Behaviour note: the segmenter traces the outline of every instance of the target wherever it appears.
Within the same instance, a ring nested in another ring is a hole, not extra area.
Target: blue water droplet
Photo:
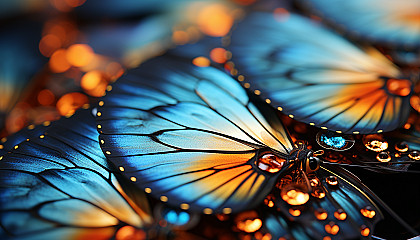
[[[346,141],[343,137],[339,136],[335,136],[329,137],[323,134],[321,136],[321,141],[325,143],[325,144],[334,148],[338,148],[339,149],[345,146],[346,145]]]
[[[164,217],[165,219],[168,223],[180,226],[186,224],[187,224],[190,219],[190,217],[188,213],[186,212],[177,212],[174,210],[169,210],[165,215]]]

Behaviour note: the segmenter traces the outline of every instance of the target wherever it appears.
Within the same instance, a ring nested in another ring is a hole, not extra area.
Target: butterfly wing
[[[406,84],[404,96],[397,92],[391,93],[392,79],[398,79],[401,74],[399,70],[381,54],[371,48],[364,51],[342,38],[310,20],[291,13],[276,15],[269,13],[256,12],[251,14],[232,32],[230,49],[233,55],[232,59],[236,69],[243,75],[244,86],[252,88],[256,93],[260,94],[279,109],[298,120],[320,127],[345,133],[373,133],[392,130],[402,125],[408,117],[409,109],[409,97],[412,85],[409,80],[397,80],[393,83],[399,86]]]
[[[17,148],[6,154],[0,163],[0,180],[2,188],[0,190],[0,223],[6,234],[2,239],[85,239],[94,236],[100,239],[107,239],[113,236],[117,228],[120,224],[133,226],[137,228],[142,227],[150,221],[147,203],[141,201],[141,206],[132,199],[143,198],[137,193],[131,198],[126,195],[133,192],[124,190],[127,185],[122,183],[112,171],[101,151],[97,142],[98,134],[95,128],[94,119],[89,110],[84,110],[69,119],[62,119],[54,123],[49,129],[47,133],[20,143]]]
[[[97,121],[102,150],[106,155],[122,172],[126,176],[146,191],[163,201],[185,209],[203,210],[205,213],[237,211],[258,203],[274,184],[275,175],[268,175],[257,170],[254,165],[258,150],[264,148],[276,149],[281,154],[286,155],[293,147],[286,131],[272,109],[262,112],[249,98],[245,90],[235,81],[223,72],[211,67],[198,67],[185,60],[165,56],[150,61],[131,71],[112,86],[112,90],[99,104]]]
[[[44,124],[35,126],[36,125],[30,125],[16,133],[2,139],[1,138],[0,151],[0,156],[2,156],[8,152],[8,151],[13,149],[15,146],[29,138],[37,137],[43,134],[50,124],[49,122],[45,122]]]
[[[293,172],[290,175],[283,178],[278,187],[273,190],[272,194],[275,204],[270,206],[272,210],[266,213],[269,222],[268,226],[282,223],[287,224],[291,234],[298,239],[322,239],[327,236],[333,239],[360,239],[371,236],[375,223],[383,218],[382,214],[375,204],[371,199],[370,190],[360,182],[360,180],[349,172],[340,167],[321,166],[319,170],[314,173],[308,175],[312,191],[307,202],[302,205],[289,204],[287,200],[287,196],[291,196],[288,189],[292,191],[295,189],[291,184],[302,183],[300,177]],[[276,235],[275,238],[286,237],[278,234],[288,234],[284,231],[279,233],[274,228],[273,231]],[[277,215],[273,213],[273,209],[278,209],[281,214]],[[293,183],[288,182],[288,177]],[[287,221],[282,219],[282,215]]]
[[[352,33],[357,37],[370,41],[395,46],[393,47],[419,49],[420,47],[420,21],[418,17],[420,13],[420,1],[416,0],[408,0],[397,2],[390,0],[381,0],[365,1],[361,0],[351,1],[333,0],[335,1],[323,0],[308,1],[304,0],[304,4],[311,9],[318,15],[326,19],[347,32]]]

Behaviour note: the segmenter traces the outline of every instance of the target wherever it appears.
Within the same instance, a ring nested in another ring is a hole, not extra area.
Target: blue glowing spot
[[[178,225],[180,226],[185,224],[189,222],[190,218],[189,214],[186,212],[177,212],[174,210],[169,210],[164,217],[167,222],[174,225]]]
[[[346,145],[346,140],[342,137],[338,136],[333,137],[329,137],[323,134],[322,136],[321,134],[321,141],[327,145],[331,147],[340,149]]]

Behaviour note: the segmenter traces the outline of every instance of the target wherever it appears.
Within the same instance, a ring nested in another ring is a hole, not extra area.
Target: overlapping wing
[[[367,40],[384,44],[392,45],[401,48],[420,48],[420,0],[406,0],[397,2],[390,0],[374,0],[369,1],[357,0],[353,1],[335,0],[331,1],[327,0],[314,0],[306,1],[303,3],[322,17],[337,25],[341,26],[341,29],[354,34],[358,37]]]
[[[373,232],[375,223],[383,218],[382,214],[371,198],[371,193],[369,189],[361,183],[359,179],[342,168],[338,167],[334,167],[324,166],[314,173],[308,176],[312,189],[308,201],[302,205],[296,205],[290,204],[284,200],[293,195],[287,191],[289,183],[285,182],[280,183],[282,188],[273,190],[274,201],[275,205],[271,207],[272,211],[266,211],[266,219],[265,223],[268,230],[273,233],[273,238],[289,237],[288,233],[297,239],[322,239],[325,237],[330,237],[327,239],[367,239]],[[294,174],[290,175],[292,182],[302,184],[298,176]],[[288,232],[277,230],[278,226],[288,229]],[[273,209],[278,209],[281,213],[276,215]]]
[[[139,229],[151,221],[148,206],[141,194],[137,193],[133,195],[126,183],[122,183],[112,171],[101,151],[97,140],[98,134],[95,128],[94,119],[89,110],[84,110],[69,119],[62,119],[53,123],[46,133],[30,139],[19,144],[0,161],[0,224],[4,231],[0,239],[88,239],[94,236],[98,239],[110,239],[120,225],[129,225]]]
[[[293,146],[287,133],[273,109],[262,112],[256,106],[257,102],[251,102],[245,90],[234,80],[224,73],[212,67],[196,67],[190,61],[164,56],[150,61],[131,71],[112,86],[112,90],[99,104],[97,122],[102,150],[106,155],[122,172],[126,176],[147,192],[173,205],[198,210],[202,210],[206,213],[237,211],[257,204],[271,188],[277,175],[263,173],[254,166],[259,149],[270,148],[286,157]]]
[[[300,121],[313,125],[345,133],[372,133],[392,130],[402,125],[408,117],[409,109],[409,96],[412,90],[412,84],[409,79],[403,79],[400,71],[382,55],[372,48],[362,50],[344,39],[310,20],[291,13],[276,15],[269,13],[256,12],[249,15],[244,21],[239,23],[236,30],[232,32],[230,49],[233,55],[233,60],[235,67],[244,77],[244,86],[251,88],[281,110]]]

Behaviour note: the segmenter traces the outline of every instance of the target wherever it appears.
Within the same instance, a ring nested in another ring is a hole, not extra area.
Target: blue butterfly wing
[[[86,239],[96,235],[100,239],[107,239],[113,236],[119,225],[130,225],[139,229],[151,221],[147,203],[143,201],[140,206],[134,199],[143,198],[137,192],[131,199],[132,190],[126,190],[127,185],[122,183],[115,174],[100,150],[93,116],[89,110],[78,111],[71,119],[64,118],[53,123],[46,133],[19,144],[17,148],[6,154],[0,162],[0,180],[2,188],[0,188],[0,223],[4,231],[1,239]]]
[[[403,48],[420,49],[420,21],[418,17],[420,13],[420,1],[416,0],[409,0],[397,2],[390,0],[381,0],[365,1],[361,0],[351,1],[335,0],[331,1],[327,0],[303,0],[303,4],[318,15],[326,19],[335,25],[340,27],[340,29],[352,34],[359,38],[373,42],[390,45],[399,48]]]
[[[271,209],[267,215],[273,225],[277,220],[278,224],[282,221],[287,224],[290,232],[296,239],[323,239],[326,235],[332,239],[362,239],[371,235],[374,229],[374,225],[383,218],[382,214],[372,199],[371,191],[355,176],[341,167],[322,166],[319,170],[308,176],[312,189],[308,202],[303,205],[291,205],[286,202],[280,192],[282,188],[286,188],[289,183],[280,181],[279,187],[274,189],[272,193],[275,205]],[[294,183],[301,183],[297,175],[292,172],[290,176],[295,179]],[[335,185],[330,184],[328,179],[332,175],[337,182]],[[275,238],[286,237],[278,234],[288,234],[284,232],[276,234]],[[278,209],[281,214],[275,215],[273,209]],[[288,221],[281,220],[283,215]],[[274,228],[273,232],[278,232]]]
[[[12,150],[15,146],[24,141],[30,138],[37,137],[43,134],[50,124],[50,122],[46,122],[41,125],[30,125],[14,134],[13,134],[2,139],[0,145],[0,156],[1,156],[5,155],[8,151]]]
[[[400,126],[406,121],[409,111],[409,97],[413,83],[408,80],[404,80],[401,71],[373,48],[362,50],[344,39],[310,20],[291,13],[276,15],[269,13],[256,12],[251,14],[232,31],[230,50],[233,55],[232,61],[239,74],[243,75],[243,85],[252,89],[270,102],[276,107],[297,120],[319,127],[344,133],[373,133],[392,130]],[[397,85],[407,84],[406,93],[399,95],[390,93],[389,86],[392,82],[388,79],[397,79]]]
[[[263,112],[250,100],[245,90],[234,80],[224,73],[212,67],[196,67],[189,61],[169,56],[165,56],[150,61],[131,71],[112,86],[112,90],[99,104],[97,122],[102,150],[110,161],[126,176],[147,192],[163,201],[182,208],[189,208],[207,213],[238,211],[258,203],[274,184],[275,177],[258,171],[253,164],[258,150],[264,148],[272,148],[285,156],[293,147],[291,141],[273,109]]]

